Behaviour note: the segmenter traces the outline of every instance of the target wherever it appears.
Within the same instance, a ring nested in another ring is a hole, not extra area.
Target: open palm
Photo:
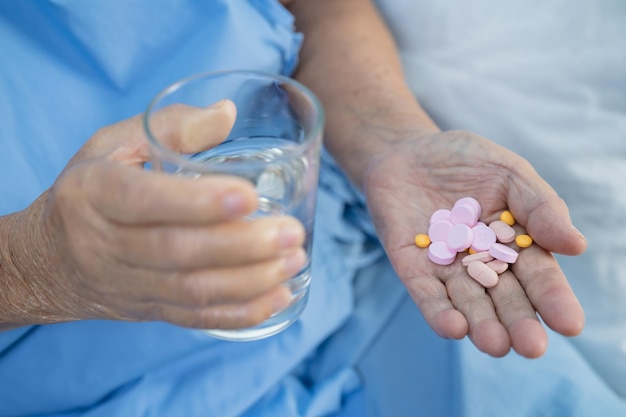
[[[585,250],[586,242],[571,224],[566,205],[546,182],[541,179],[528,162],[511,152],[477,135],[462,131],[449,131],[396,142],[370,162],[364,187],[371,216],[392,264],[431,327],[442,337],[461,338],[467,335],[480,350],[494,356],[504,356],[512,347],[522,356],[535,357],[543,354],[547,346],[547,335],[537,315],[551,328],[565,335],[576,335],[583,329],[584,313],[551,252],[577,256]],[[427,258],[427,249],[417,248],[413,242],[416,234],[427,232],[430,215],[439,208],[451,208],[455,201],[464,196],[473,196],[482,206],[481,221],[488,223],[496,219],[502,210],[509,209],[517,219],[516,229],[530,233],[536,243],[521,251],[517,262],[503,274],[495,287],[486,289],[470,278],[460,261],[461,255],[451,266],[436,265]]]

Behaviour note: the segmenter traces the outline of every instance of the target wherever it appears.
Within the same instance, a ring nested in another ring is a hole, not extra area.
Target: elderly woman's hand
[[[148,159],[148,146],[143,134],[140,117],[136,117],[100,130],[75,156],[50,189],[24,211],[1,218],[2,279],[6,287],[0,309],[0,328],[82,319],[161,320],[194,328],[241,328],[259,323],[290,302],[290,292],[280,285],[302,267],[305,261],[303,227],[296,219],[286,216],[245,220],[256,207],[256,194],[252,185],[240,179],[225,177],[182,178],[144,170],[143,165]],[[160,114],[160,130],[177,146],[193,151],[204,149],[222,140],[231,128],[235,115],[234,106],[223,104],[214,108],[204,109],[172,107]],[[205,143],[198,143],[197,128],[209,132]]]
[[[364,185],[369,209],[384,246],[397,272],[431,327],[442,337],[461,338],[467,335],[479,349],[493,356],[503,356],[512,348],[525,357],[539,357],[547,349],[547,336],[537,315],[551,328],[565,335],[576,335],[582,330],[584,319],[583,311],[551,252],[575,256],[586,249],[586,241],[571,224],[566,205],[525,160],[511,152],[477,135],[461,131],[439,132],[395,141],[370,161]],[[437,265],[428,259],[427,250],[414,246],[415,234],[427,232],[431,214],[439,208],[451,208],[456,200],[466,196],[475,197],[482,205],[482,221],[486,223],[496,220],[502,210],[509,209],[517,220],[518,232],[525,229],[536,241],[531,247],[521,250],[517,262],[501,276],[496,287],[486,289],[469,277],[458,256],[454,264],[446,266]]]

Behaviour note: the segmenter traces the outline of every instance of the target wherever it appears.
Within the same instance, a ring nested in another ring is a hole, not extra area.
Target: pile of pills
[[[529,247],[532,243],[532,239],[529,235],[521,234],[516,236],[516,230],[512,227],[516,222],[510,211],[503,211],[500,216],[500,220],[496,220],[488,225],[479,221],[482,211],[480,204],[473,197],[465,197],[458,200],[451,210],[445,209],[440,209],[432,213],[428,234],[418,234],[415,238],[415,244],[419,247],[428,249],[428,256],[431,261],[440,265],[448,265],[453,263],[459,253],[470,251],[462,260],[462,264],[467,267],[468,274],[486,288],[491,288],[498,283],[499,275],[508,269],[509,264],[515,263],[518,257],[518,252],[506,244],[515,241],[516,245],[521,248]]]

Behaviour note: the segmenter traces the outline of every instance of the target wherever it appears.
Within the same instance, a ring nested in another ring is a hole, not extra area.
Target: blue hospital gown
[[[320,353],[355,310],[353,279],[358,268],[382,257],[366,218],[362,202],[326,154],[320,182],[311,297],[306,311],[299,321],[276,337],[249,343],[234,343],[215,340],[200,332],[163,323],[131,323],[96,320],[21,328],[0,333],[0,416],[155,416],[324,415],[346,409],[344,398],[359,391],[359,376],[352,366],[354,356],[344,349],[343,360],[328,360]],[[96,1],[53,0],[41,1],[0,2],[0,144],[0,215],[24,209],[51,184],[71,157],[98,128],[143,112],[152,96],[172,82],[195,73],[226,69],[250,69],[290,75],[295,69],[302,36],[293,30],[293,18],[278,2],[270,0],[231,1]],[[375,286],[381,303],[366,329],[352,334],[350,346],[366,346],[397,304],[403,289],[391,273],[389,285]]]
[[[198,331],[161,323],[130,323],[110,321],[88,321],[21,328],[0,333],[0,417],[105,417],[120,416],[251,417],[266,416],[339,417],[472,416],[480,407],[472,406],[478,380],[497,392],[497,386],[488,377],[497,370],[508,379],[523,369],[541,376],[526,399],[551,415],[584,417],[599,407],[609,414],[619,409],[575,351],[555,334],[547,358],[530,362],[513,356],[494,365],[489,373],[476,368],[481,361],[464,353],[469,342],[455,342],[436,338],[407,296],[377,242],[361,196],[353,190],[326,152],[321,172],[314,246],[312,287],[309,303],[301,319],[281,334],[256,342],[236,343],[215,340]],[[293,17],[274,0],[90,1],[66,0],[30,1],[0,1],[0,215],[24,209],[52,183],[74,153],[99,128],[142,112],[152,96],[167,85],[193,73],[232,68],[260,70],[288,75],[293,74],[302,37],[293,30]],[[559,392],[565,385],[578,399],[577,407],[533,401]],[[491,403],[492,415],[523,416],[495,397]],[[574,373],[587,379],[583,386],[571,377]]]

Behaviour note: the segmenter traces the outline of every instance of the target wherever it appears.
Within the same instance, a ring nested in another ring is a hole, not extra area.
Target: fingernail
[[[301,244],[303,231],[302,230],[302,226],[293,222],[289,222],[281,226],[278,239],[279,241],[279,246],[281,249],[290,248]]]
[[[220,109],[224,107],[224,105],[229,101],[225,99],[218,101],[208,106],[208,109]]]
[[[290,275],[297,273],[304,265],[306,259],[306,255],[303,249],[295,251],[291,253],[286,257],[284,259],[284,268],[286,272]]]
[[[274,312],[279,312],[289,306],[292,300],[292,296],[290,292],[289,293],[288,290],[286,291],[281,292],[281,295],[277,297],[273,300],[273,304]]]
[[[582,239],[586,241],[587,241],[586,237],[574,226],[572,224],[572,228],[575,233]]]
[[[237,193],[229,193],[223,197],[222,201],[222,205],[225,213],[231,216],[236,216],[244,213],[246,206],[246,199],[241,194]]]

